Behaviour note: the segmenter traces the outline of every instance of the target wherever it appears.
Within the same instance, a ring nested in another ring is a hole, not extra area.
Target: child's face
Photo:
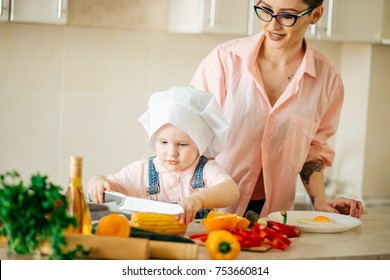
[[[190,136],[180,129],[170,124],[166,124],[158,130],[156,135],[155,146],[156,153],[158,158],[169,171],[179,171],[185,169],[194,163],[194,162],[198,156],[198,149],[195,143]]]

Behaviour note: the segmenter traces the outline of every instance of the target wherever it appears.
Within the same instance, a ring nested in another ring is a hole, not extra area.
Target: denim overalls
[[[160,192],[159,179],[159,175],[157,171],[153,162],[153,156],[149,160],[149,187],[147,190],[147,195],[155,195]],[[191,182],[192,188],[196,189],[204,187],[207,184],[203,178],[203,173],[204,167],[208,160],[208,158],[201,156],[195,170],[193,178]],[[200,209],[196,214],[195,219],[202,219],[206,217],[210,210],[208,209]]]

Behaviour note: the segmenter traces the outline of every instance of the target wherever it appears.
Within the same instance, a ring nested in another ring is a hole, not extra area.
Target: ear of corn
[[[175,234],[184,234],[187,229],[187,224],[180,224],[175,215],[160,214],[156,213],[136,212],[131,213],[131,226],[160,233]]]

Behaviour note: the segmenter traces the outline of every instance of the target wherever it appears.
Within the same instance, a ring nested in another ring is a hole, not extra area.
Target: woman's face
[[[313,11],[302,16],[296,20],[295,24],[289,27],[285,27],[276,21],[276,18],[272,18],[270,22],[261,21],[262,27],[265,33],[267,46],[278,49],[283,48],[288,48],[302,45],[302,41],[309,24],[314,23],[321,17],[323,7],[316,7]],[[258,7],[261,7],[273,15],[282,14],[286,14],[297,15],[311,8],[301,0],[263,0],[258,3]]]
[[[198,149],[195,143],[190,136],[180,129],[170,124],[166,124],[159,129],[156,134],[155,142],[155,146],[156,154],[158,158],[167,169],[172,172],[183,170],[189,167],[197,159],[198,155]]]

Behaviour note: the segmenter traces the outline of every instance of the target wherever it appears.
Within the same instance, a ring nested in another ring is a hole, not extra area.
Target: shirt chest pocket
[[[319,123],[313,121],[297,115],[293,115],[291,118],[290,123],[288,127],[283,154],[283,158],[292,166],[297,173],[299,173],[306,159],[310,149],[310,145],[316,134],[317,130],[319,126]]]

